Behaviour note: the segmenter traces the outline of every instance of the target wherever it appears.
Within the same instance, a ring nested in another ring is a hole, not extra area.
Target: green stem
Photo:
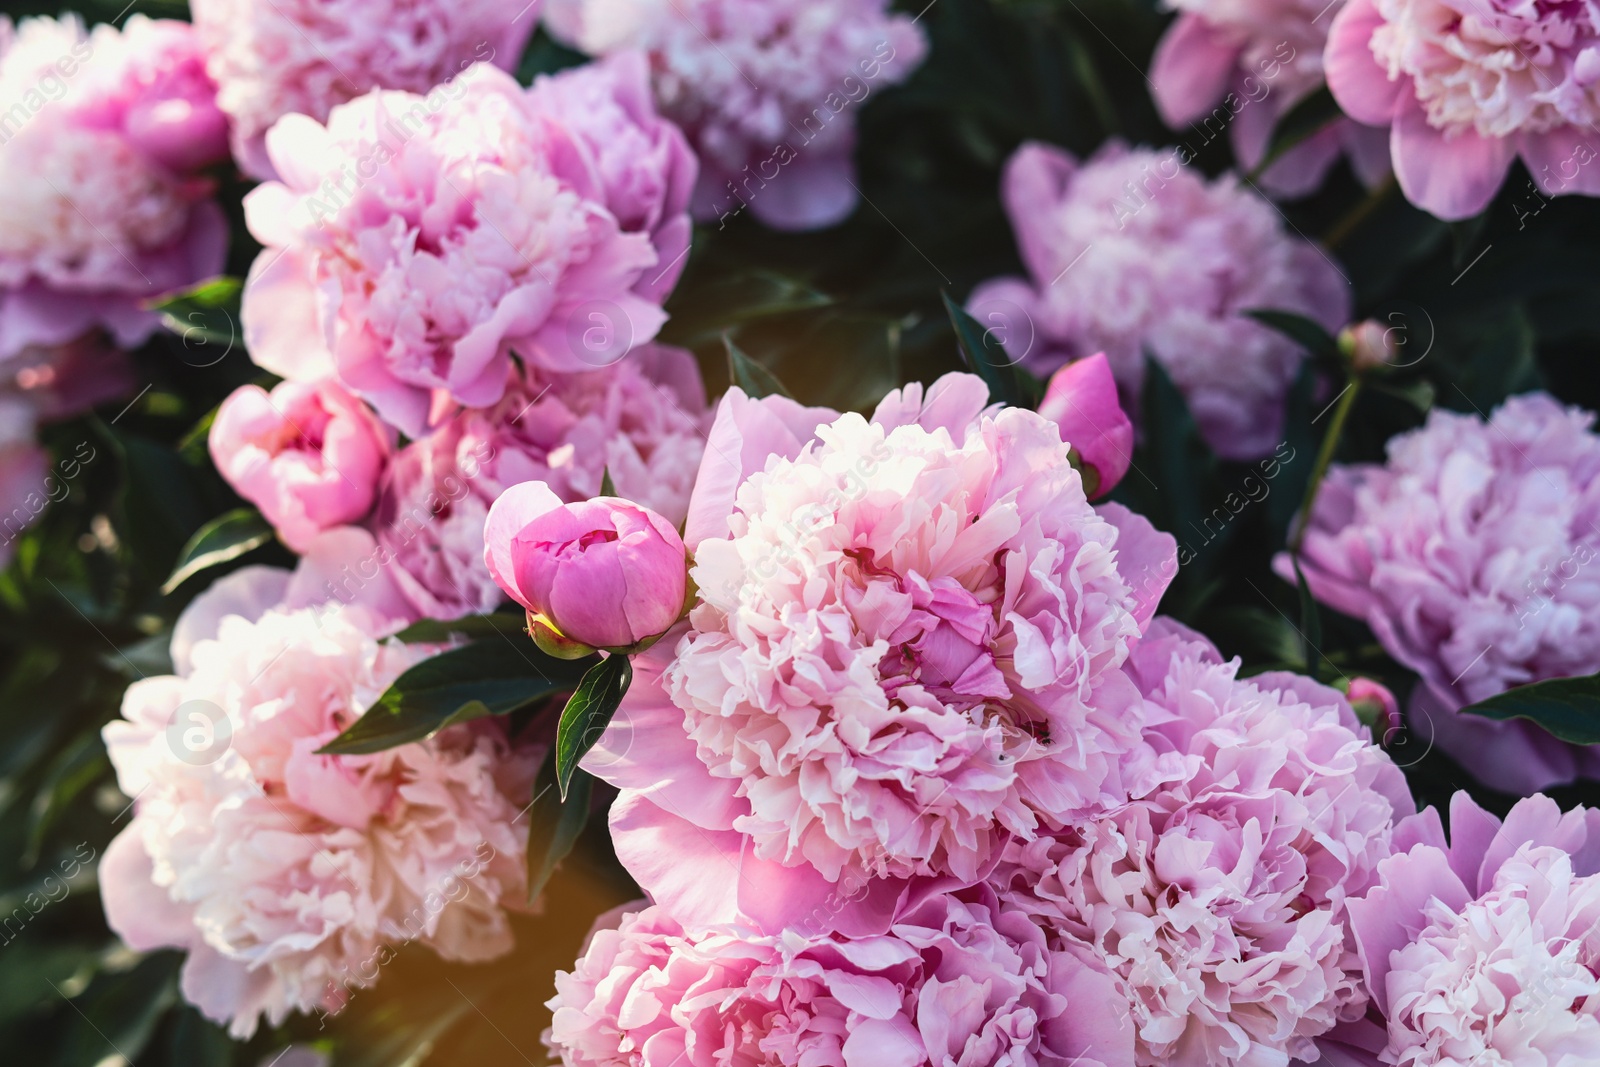
[[[1290,554],[1298,557],[1309,524],[1312,510],[1340,439],[1348,417],[1361,391],[1362,377],[1353,374],[1347,387],[1337,402],[1332,421],[1319,449],[1300,511],[1300,522],[1290,543]]]
[[[1323,238],[1323,244],[1330,249],[1336,249],[1387,199],[1397,187],[1395,180],[1391,175],[1335,224]]]

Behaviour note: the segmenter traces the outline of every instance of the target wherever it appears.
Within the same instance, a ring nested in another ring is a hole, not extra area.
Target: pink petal
[[[1212,25],[1197,14],[1186,11],[1177,17],[1161,39],[1151,60],[1149,77],[1155,102],[1164,122],[1174,129],[1187,125],[1212,109],[1225,94],[1241,51],[1241,43],[1235,37]]]
[[[1391,135],[1391,150],[1398,181],[1408,201],[1447,221],[1469,218],[1481,212],[1490,202],[1499,188],[1514,157],[1513,141],[1506,138],[1485,138],[1468,129],[1449,136],[1429,124],[1419,105],[1408,103],[1397,113]]]
[[[1371,0],[1350,0],[1333,19],[1323,60],[1328,86],[1342,110],[1356,121],[1373,126],[1388,125],[1402,96],[1412,91],[1412,85],[1405,79],[1391,81],[1387,71],[1378,64],[1372,52],[1370,43],[1373,32],[1385,22]]]

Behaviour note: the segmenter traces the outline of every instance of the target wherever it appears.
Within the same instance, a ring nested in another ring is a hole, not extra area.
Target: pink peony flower
[[[16,26],[0,16],[0,98],[10,105],[0,116],[0,180],[7,194],[0,198],[0,360],[34,345],[62,345],[103,326],[123,345],[139,344],[156,329],[159,320],[142,303],[221,272],[228,233],[221,211],[211,198],[213,184],[193,172],[224,154],[226,126],[211,99],[214,89],[204,75],[192,29],[185,23],[133,15],[122,30],[103,24],[87,34],[77,17],[26,19]]]
[[[525,894],[525,830],[513,825],[530,790],[537,754],[511,744],[499,722],[486,719],[452,728],[428,740],[371,756],[321,757],[315,751],[355,720],[402,671],[439,650],[384,639],[405,623],[364,604],[307,606],[304,596],[317,577],[255,567],[233,573],[196,599],[179,621],[172,648],[177,675],[142,679],[127,690],[122,717],[103,730],[121,788],[136,801],[133,822],[114,840],[98,871],[109,923],[137,951],[176,947],[188,953],[182,981],[184,996],[238,1039],[251,1036],[263,1016],[276,1027],[290,1011],[337,1010],[355,989],[371,985],[381,964],[410,941],[422,941],[447,960],[482,961],[510,950],[511,933],[505,911]]]
[[[559,972],[547,1045],[566,1067],[688,1067],[837,1065],[847,1067],[1133,1067],[1132,1044],[1126,1021],[1105,1008],[1117,995],[1109,978],[1093,964],[1047,947],[1043,933],[1022,916],[1000,910],[986,891],[937,896],[905,916],[883,935],[851,940],[794,932],[768,937],[744,926],[689,933],[660,906],[602,916],[571,973]]]
[[[908,77],[926,54],[926,41],[909,16],[888,13],[888,0],[608,0],[550,0],[546,24],[556,37],[590,54],[609,55],[622,48],[647,52],[662,112],[686,129],[699,157],[702,173],[693,199],[696,218],[727,220],[747,207],[764,223],[782,229],[814,229],[839,223],[853,211],[858,197],[854,184],[855,111],[875,93]]]
[[[312,384],[282,382],[269,393],[257,386],[246,384],[222,403],[209,434],[210,452],[219,472],[240,494],[258,506],[289,547],[303,553],[316,534],[336,526],[361,521],[373,507],[379,480],[393,445],[393,436],[359,401],[331,382]]]
[[[1597,157],[1591,140],[1600,109],[1591,87],[1600,73],[1600,18],[1588,7],[1451,0],[1350,0],[1333,21],[1325,57],[1329,88],[1348,116],[1369,126],[1391,126],[1391,156],[1401,189],[1411,202],[1446,220],[1478,215],[1492,200],[1513,160],[1520,156],[1544,195],[1600,194],[1600,168],[1586,166]]]
[[[456,405],[486,408],[501,400],[511,368],[511,355],[557,371],[585,371],[617,361],[634,345],[650,341],[666,318],[659,305],[687,240],[680,213],[655,220],[653,229],[629,230],[607,203],[613,192],[642,228],[652,225],[646,198],[591,146],[625,128],[626,63],[606,69],[619,80],[594,116],[547,82],[542,92],[525,91],[508,75],[483,63],[428,96],[377,91],[334,108],[325,125],[291,114],[272,129],[266,148],[283,180],[255,188],[245,199],[247,224],[264,245],[244,292],[244,329],[253,356],[264,367],[295,381],[335,374],[386,420],[414,438],[445,420]],[[638,125],[640,141],[672,141],[659,125]],[[658,209],[673,207],[666,191]]]
[[[583,645],[620,651],[662,636],[677,620],[685,604],[688,565],[684,543],[670,522],[653,511],[612,496],[565,504],[544,482],[532,481],[511,487],[493,503],[486,521],[484,559],[500,589],[528,610],[531,625],[552,628],[558,637]]]
[[[1263,161],[1275,128],[1290,111],[1324,83],[1322,57],[1337,1],[1303,0],[1168,0],[1168,6],[1180,12],[1158,44],[1149,69],[1153,96],[1164,121],[1175,130],[1190,127],[1208,141],[1227,128],[1240,169],[1253,170]],[[1389,175],[1386,131],[1343,120],[1324,128],[1283,154],[1259,176],[1260,185],[1275,196],[1297,198],[1314,192],[1339,156],[1346,154],[1359,178],[1371,188]]]
[[[1071,445],[1086,470],[1085,483],[1091,498],[1097,498],[1109,492],[1125,475],[1130,464],[1134,441],[1133,427],[1118,399],[1115,382],[1104,354],[1097,354],[1065,365],[1052,376],[1038,410],[1041,415],[1057,423],[1061,438]]]
[[[1384,740],[1390,730],[1401,725],[1401,719],[1398,702],[1390,689],[1377,681],[1364,677],[1355,677],[1350,680],[1346,696],[1359,719],[1370,724],[1374,737]]]
[[[1131,149],[1113,141],[1083,165],[1059,149],[1036,143],[1023,145],[1006,166],[1002,192],[1030,279],[1000,278],[977,287],[968,306],[980,323],[1006,325],[999,337],[1011,355],[1046,374],[1067,361],[1104,351],[1126,396],[1140,395],[1146,351],[1162,365],[1183,393],[1208,443],[1224,458],[1259,459],[1281,441],[1285,397],[1304,356],[1297,344],[1240,313],[1261,308],[1297,312],[1335,330],[1347,320],[1348,289],[1337,267],[1313,244],[1286,234],[1275,208],[1225,177],[1211,182],[1185,168],[1179,153]]]
[[[1338,692],[1286,672],[1238,678],[1239,660],[1225,663],[1206,639],[1167,620],[1157,620],[1132,654],[1128,670],[1147,700],[1145,736],[1156,753],[1155,776],[1165,781],[1131,805],[1031,842],[1014,842],[994,877],[1003,905],[1029,914],[1063,941],[1088,946],[1109,966],[1132,1011],[1140,1067],[1182,1063],[1194,1067],[1283,1067],[1292,1058],[1315,1058],[1312,1038],[1366,1010],[1359,963],[1347,934],[1346,903],[1373,882],[1379,862],[1390,854],[1391,822],[1415,809],[1402,773],[1367,736]]]
[[[1324,482],[1306,533],[1301,564],[1312,593],[1325,604],[1366,621],[1391,656],[1423,677],[1412,699],[1412,732],[1427,735],[1483,782],[1506,791],[1527,793],[1580,777],[1600,777],[1600,751],[1562,743],[1531,723],[1455,714],[1458,708],[1524,683],[1600,671],[1600,570],[1593,566],[1600,546],[1600,437],[1593,433],[1594,414],[1561,406],[1545,393],[1510,398],[1485,421],[1436,409],[1424,427],[1389,441],[1387,465],[1335,465]],[[1281,555],[1274,566],[1287,581],[1295,581],[1289,560]]]
[[[680,129],[657,114],[651,94],[648,60],[641,52],[623,51],[605,60],[537,79],[531,92],[540,107],[568,127],[593,156],[604,191],[603,201],[625,231],[650,233],[662,269],[646,279],[635,291],[655,299],[664,299],[673,288],[686,262],[693,228],[687,211],[698,173],[698,162]]]
[[[525,8],[482,0],[460,0],[452,4],[419,3],[414,0],[273,0],[269,5],[242,0],[192,0],[191,13],[219,91],[217,100],[233,121],[233,150],[243,170],[264,181],[278,176],[264,143],[266,132],[284,115],[298,113],[325,122],[333,108],[376,88],[424,93],[453,79],[477,61],[491,62],[508,72],[515,69],[538,18],[537,0]]]
[[[370,525],[379,543],[379,557],[364,563],[363,570],[388,569],[419,613],[438,619],[491,611],[503,597],[484,561],[484,525],[491,502],[512,485],[541,480],[569,503],[599,495],[604,473],[608,470],[619,494],[681,524],[705,445],[704,428],[710,416],[694,356],[680,349],[645,344],[611,367],[577,374],[555,374],[534,369],[514,374],[501,401],[492,408],[463,410],[433,435],[402,448],[392,464]]]
[[[930,884],[970,884],[984,876],[1006,842],[1125,798],[1121,764],[1138,742],[1139,702],[1119,667],[1176,569],[1173,540],[1119,506],[1090,507],[1055,426],[1032,411],[986,409],[987,390],[973,375],[948,375],[926,389],[914,384],[885,398],[871,420],[730,390],[718,410],[685,528],[700,596],[686,627],[634,662],[638,673],[621,713],[584,766],[624,789],[611,815],[619,857],[653,898],[685,923],[748,920],[776,930],[829,896],[838,882],[880,879],[868,904],[826,921],[880,928],[897,895]],[[725,861],[739,876],[707,879]],[[701,861],[662,850],[668,840]]]
[[[1387,1029],[1375,1042],[1359,1031],[1346,1043],[1329,1047],[1348,1053],[1348,1046],[1372,1050],[1367,1058],[1332,1059],[1334,1063],[1444,1067],[1460,1064],[1577,1065],[1592,1061],[1600,1044],[1600,812],[1582,808],[1563,814],[1554,802],[1540,795],[1519,801],[1503,822],[1481,809],[1464,793],[1456,793],[1450,808],[1451,843],[1447,845],[1436,813],[1431,808],[1407,835],[1406,849],[1379,865],[1379,883],[1348,908],[1374,1005]]]

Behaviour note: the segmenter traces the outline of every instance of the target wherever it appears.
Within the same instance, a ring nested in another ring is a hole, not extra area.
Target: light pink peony
[[[209,450],[220,474],[244,497],[257,505],[289,547],[303,553],[317,534],[332,527],[362,521],[372,508],[394,437],[361,402],[332,382],[309,384],[282,382],[269,393],[254,384],[240,387],[223,402],[209,432]]]
[[[1264,160],[1273,132],[1283,118],[1323,83],[1322,56],[1338,0],[1167,0],[1179,14],[1157,45],[1149,73],[1153,96],[1164,121],[1187,138],[1201,137],[1206,144],[1227,128],[1240,169],[1253,170]],[[1341,154],[1347,155],[1360,180],[1374,187],[1388,175],[1387,130],[1377,130],[1343,119],[1319,131],[1286,152],[1260,175],[1259,184],[1273,195],[1294,198],[1313,193]]]
[[[1141,1067],[1282,1067],[1292,1058],[1316,1057],[1311,1038],[1364,1012],[1366,1000],[1345,914],[1348,901],[1373,882],[1379,862],[1390,854],[1391,823],[1415,810],[1402,772],[1374,745],[1338,692],[1293,674],[1271,673],[1240,680],[1238,660],[1225,663],[1206,639],[1167,620],[1157,620],[1133,652],[1128,670],[1147,700],[1145,736],[1155,751],[1160,786],[1126,807],[1035,841],[1013,843],[993,880],[1005,906],[1027,912],[1064,942],[1085,945],[1106,961],[1131,1007]]]
[[[1410,201],[1444,219],[1462,219],[1478,214],[1491,202],[1513,160],[1520,156],[1544,195],[1600,194],[1594,124],[1600,113],[1593,86],[1600,73],[1600,15],[1583,5],[1513,3],[1506,0],[1351,0],[1334,19],[1325,58],[1329,86],[1342,109],[1355,120],[1374,126],[1391,126],[1391,156],[1400,187]]]
[[[1519,801],[1503,822],[1481,809],[1463,792],[1451,802],[1448,846],[1433,809],[1408,832],[1405,850],[1380,864],[1380,883],[1348,908],[1375,1008],[1384,1027],[1350,1028],[1328,1044],[1329,1063],[1416,1067],[1483,1065],[1574,1067],[1593,1062],[1600,1047],[1600,812],[1581,808],[1564,814],[1553,801],[1541,795]]]
[[[224,264],[227,224],[211,196],[214,184],[194,172],[225,153],[226,124],[216,110],[191,28],[186,23],[132,15],[122,30],[103,24],[86,33],[77,17],[26,19],[16,26],[0,16],[0,127],[0,265],[0,358],[10,357],[30,346],[66,344],[95,327],[104,327],[124,346],[143,342],[160,321],[141,304],[219,273]]]
[[[1147,350],[1164,368],[1184,395],[1210,447],[1226,458],[1248,460],[1268,454],[1281,439],[1285,397],[1304,356],[1296,343],[1241,314],[1248,309],[1277,309],[1308,316],[1334,331],[1347,319],[1348,289],[1337,267],[1313,244],[1286,234],[1276,208],[1226,177],[1210,182],[1182,165],[1179,153],[1130,148],[1112,141],[1084,165],[1062,150],[1036,143],[1024,144],[1007,164],[1001,191],[1030,279],[1002,278],[982,284],[969,298],[968,308],[981,323],[1007,327],[998,337],[1012,356],[1047,374],[1064,362],[1104,351],[1126,396],[1139,397]]]
[[[527,5],[495,3],[491,0],[458,0],[450,4],[403,0],[193,0],[190,11],[206,53],[210,72],[219,85],[218,101],[233,121],[233,145],[239,163],[247,173],[263,181],[278,176],[264,146],[264,134],[282,117],[295,112],[325,122],[332,108],[376,88],[424,93],[458,76],[475,61],[491,62],[508,71],[515,70],[538,18],[538,0]]]
[[[642,346],[611,367],[582,373],[514,372],[500,402],[491,408],[464,410],[433,434],[402,449],[391,464],[377,509],[368,524],[378,539],[379,555],[362,565],[368,573],[380,566],[390,572],[420,614],[443,619],[492,610],[503,598],[484,562],[484,525],[490,504],[508,487],[526,481],[544,481],[566,502],[598,496],[606,470],[620,495],[659,512],[675,525],[683,520],[705,444],[704,432],[710,416],[696,362],[686,351],[651,344]]]
[[[1131,1034],[1124,1019],[1106,1010],[1117,994],[1108,976],[1092,964],[1047,947],[1044,934],[1024,917],[997,909],[991,894],[977,890],[935,897],[906,915],[884,934],[852,940],[792,932],[767,937],[743,926],[688,933],[659,906],[602,916],[572,972],[558,972],[548,1045],[566,1067],[1064,1067],[1133,1067]]]
[[[611,143],[629,124],[625,104],[627,63],[605,68],[618,81],[613,101],[589,83],[574,103],[550,84],[530,92],[497,68],[480,63],[428,96],[376,91],[333,109],[325,126],[303,115],[288,115],[267,136],[267,150],[283,180],[259,186],[245,198],[246,222],[264,245],[243,294],[245,338],[257,363],[293,381],[335,374],[395,426],[413,438],[440,424],[455,408],[493,406],[504,394],[513,356],[553,370],[580,371],[614,363],[634,345],[650,341],[666,317],[659,305],[687,242],[686,222],[665,190],[655,213],[640,208],[649,198],[592,144]],[[674,134],[655,123],[637,126],[639,140],[670,143]],[[685,180],[682,163],[663,161],[662,187]],[[625,223],[608,205],[612,194],[631,218]]]
[[[556,639],[621,652],[660,637],[677,621],[685,605],[688,560],[683,542],[675,527],[659,514],[624,499],[608,496],[565,504],[544,482],[532,481],[511,487],[493,503],[485,523],[484,560],[499,587],[527,610],[536,641],[543,641],[539,630],[553,630]]]
[[[747,208],[764,223],[782,229],[810,229],[833,225],[849,215],[859,198],[854,185],[855,110],[884,88],[907,78],[926,54],[926,41],[909,16],[889,13],[886,0],[550,0],[546,24],[559,39],[593,55],[636,47],[648,54],[660,108],[687,131],[700,158],[701,175],[694,199],[695,216],[701,220],[728,219]]]
[[[1085,470],[1085,484],[1092,499],[1108,494],[1126,473],[1130,464],[1134,442],[1133,427],[1118,398],[1115,382],[1104,354],[1097,354],[1065,365],[1051,377],[1038,410],[1041,415],[1056,423],[1062,438],[1072,447]]]
[[[749,920],[772,930],[810,914],[843,882],[878,879],[867,902],[821,920],[853,929],[881,925],[900,892],[982,879],[1006,841],[1123,799],[1122,761],[1138,745],[1139,701],[1119,667],[1176,569],[1173,540],[1119,506],[1090,507],[1054,424],[1030,411],[986,409],[988,391],[973,375],[952,375],[888,395],[871,420],[730,390],[718,410],[685,529],[701,599],[681,636],[670,635],[642,658],[628,700],[584,766],[624,789],[611,817],[619,856],[655,900],[684,922]],[[728,864],[737,878],[706,877]]]
[[[1327,605],[1366,621],[1391,656],[1423,677],[1412,699],[1412,733],[1435,742],[1487,785],[1523,794],[1580,777],[1600,777],[1600,750],[1564,744],[1530,723],[1454,714],[1458,708],[1528,682],[1600,671],[1600,526],[1600,437],[1593,433],[1594,414],[1560,405],[1545,393],[1510,398],[1488,421],[1435,409],[1424,427],[1389,441],[1387,465],[1334,466],[1323,485],[1304,542],[1301,565],[1314,596]],[[1280,556],[1274,566],[1287,581],[1295,581],[1289,559]]]
[[[185,997],[238,1038],[249,1037],[263,1016],[274,1027],[291,1011],[337,1010],[354,990],[373,984],[380,965],[405,943],[422,941],[447,960],[481,961],[511,949],[511,933],[504,909],[525,896],[525,829],[514,824],[530,790],[537,753],[510,744],[500,722],[484,719],[384,753],[358,757],[320,757],[314,752],[355,720],[401,671],[439,650],[384,639],[405,622],[362,603],[308,605],[318,577],[314,564],[304,575],[257,567],[235,572],[195,600],[177,624],[172,649],[177,675],[142,679],[127,690],[122,718],[105,727],[105,740],[122,789],[136,801],[133,820],[111,845],[98,871],[108,920],[130,946],[141,951],[172,947],[187,951],[182,984]]]

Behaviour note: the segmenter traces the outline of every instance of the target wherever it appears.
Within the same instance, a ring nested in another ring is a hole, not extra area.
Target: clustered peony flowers
[[[418,939],[448,960],[484,961],[511,949],[506,910],[525,897],[525,830],[513,825],[529,797],[537,753],[513,743],[499,721],[483,720],[451,728],[421,743],[369,756],[319,756],[315,751],[353,722],[402,671],[439,650],[387,638],[407,621],[374,596],[349,605],[321,603],[310,566],[302,575],[257,566],[234,573],[197,598],[180,619],[171,644],[176,675],[144,679],[128,688],[121,719],[105,727],[105,740],[122,789],[135,800],[135,815],[107,852],[100,874],[109,922],[136,949],[179,948],[188,952],[183,975],[184,996],[240,1039],[251,1035],[262,1017],[275,1026],[291,1011],[337,1010],[354,990],[371,984],[391,949]]]
[[[685,130],[698,153],[702,170],[693,205],[697,219],[724,221],[747,208],[764,223],[782,229],[811,229],[837,224],[852,212],[859,196],[854,184],[855,110],[884,87],[904,81],[920,63],[928,47],[913,19],[888,12],[887,0],[647,0],[620,4],[602,0],[549,0],[545,19],[553,35],[592,55],[611,55],[621,49],[639,49],[649,55],[659,107]]]
[[[217,81],[219,104],[233,122],[233,150],[241,166],[255,178],[274,178],[274,164],[263,145],[266,133],[281,117],[297,113],[324,122],[334,107],[377,88],[426,93],[456,77],[475,62],[489,62],[513,71],[538,20],[538,0],[522,7],[485,0],[461,0],[447,5],[404,0],[274,0],[266,4],[243,0],[192,0],[191,12],[211,76]]]
[[[1458,708],[1528,682],[1600,671],[1600,576],[1592,565],[1600,551],[1600,438],[1593,432],[1594,414],[1561,405],[1544,393],[1510,398],[1487,419],[1435,410],[1423,428],[1390,440],[1387,465],[1333,466],[1322,489],[1305,535],[1301,567],[1316,598],[1369,624],[1388,653],[1423,678],[1412,699],[1412,733],[1441,747],[1488,785],[1524,793],[1600,774],[1600,751],[1562,743],[1532,724],[1456,714]],[[1294,574],[1286,557],[1276,567],[1290,581]]]
[[[1158,44],[1149,69],[1152,94],[1165,122],[1188,138],[1192,131],[1209,142],[1227,128],[1240,167],[1253,171],[1262,163],[1278,123],[1323,83],[1323,54],[1337,0],[1168,0],[1178,14]],[[1260,174],[1260,184],[1275,195],[1298,198],[1316,190],[1341,154],[1347,155],[1358,176],[1371,187],[1388,175],[1387,130],[1376,130],[1350,120],[1340,120],[1318,130],[1286,152]]]
[[[1126,397],[1138,398],[1149,352],[1182,391],[1206,440],[1221,457],[1258,460],[1282,440],[1284,399],[1304,356],[1298,344],[1241,314],[1251,309],[1291,310],[1335,330],[1345,321],[1349,304],[1346,281],[1326,255],[1307,241],[1288,235],[1274,206],[1225,177],[1211,182],[1187,168],[1179,153],[1128,148],[1113,141],[1083,164],[1062,150],[1036,143],[1026,144],[1006,163],[1003,198],[1029,277],[993,279],[974,290],[967,307],[1023,365],[1046,371],[1103,350]]]
[[[135,15],[120,30],[104,24],[87,33],[76,16],[0,21],[0,161],[0,326],[0,360],[13,358],[30,346],[66,344],[93,328],[104,328],[122,345],[138,344],[154,332],[159,320],[141,304],[221,272],[228,241],[225,220],[200,169],[225,157],[227,129],[189,24]]]
[[[655,119],[641,99],[642,66],[623,61],[550,80],[581,79],[571,96],[615,96],[609,107],[577,106],[553,83],[528,91],[495,67],[478,63],[428,95],[377,91],[332,109],[325,126],[304,115],[288,115],[270,130],[265,145],[281,180],[264,184],[244,198],[249,229],[265,245],[243,293],[245,339],[256,362],[290,380],[311,381],[331,375],[373,405],[385,421],[412,437],[436,427],[458,406],[494,406],[506,392],[513,356],[549,370],[580,371],[608,365],[654,337],[666,317],[659,304],[681,267],[690,234],[684,211],[692,165],[676,142],[682,135]],[[640,144],[654,143],[661,151],[638,160],[598,150],[629,130]]]
[[[888,395],[870,420],[731,390],[718,409],[684,533],[700,598],[682,634],[670,634],[643,658],[639,678],[619,714],[628,728],[606,734],[588,766],[624,790],[612,816],[618,855],[655,899],[683,922],[749,920],[772,929],[789,924],[825,899],[841,879],[881,879],[885,898],[929,881],[971,885],[992,867],[1006,843],[1123,796],[1124,762],[1138,746],[1138,696],[1119,668],[1176,569],[1174,541],[1117,504],[1091,508],[1054,424],[1024,409],[986,410],[987,391],[975,376],[953,375]],[[663,836],[744,872],[738,880],[707,880],[700,866],[659,853]]]

